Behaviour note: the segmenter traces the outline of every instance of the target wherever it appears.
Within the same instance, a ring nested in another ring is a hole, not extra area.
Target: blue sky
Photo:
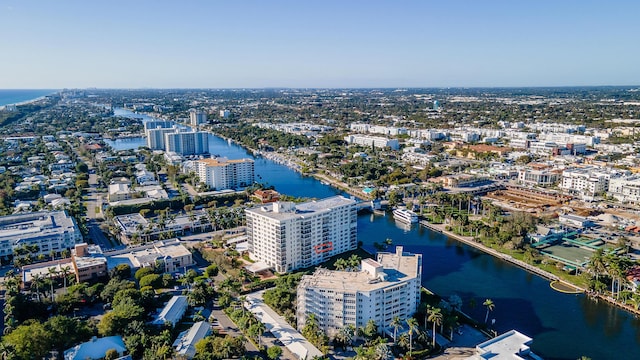
[[[640,19],[640,1],[539,0],[535,1],[450,0],[442,1],[329,1],[266,1],[88,1],[0,0],[0,88],[131,88],[154,87],[160,88],[317,87],[426,87],[640,85]]]

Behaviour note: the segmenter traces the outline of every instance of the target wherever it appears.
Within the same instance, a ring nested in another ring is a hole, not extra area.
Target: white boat
[[[417,223],[419,219],[417,214],[410,210],[403,208],[397,208],[393,210],[393,214],[395,219],[406,223]]]

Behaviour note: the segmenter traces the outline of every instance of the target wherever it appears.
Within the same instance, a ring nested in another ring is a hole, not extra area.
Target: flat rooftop
[[[495,360],[532,359],[541,359],[531,352],[529,346],[533,340],[529,337],[515,330],[511,330],[494,338],[477,345],[476,348],[477,354],[468,359],[490,359]]]
[[[234,159],[230,160],[225,158],[210,158],[206,159],[199,160],[197,161],[204,164],[207,166],[226,166],[230,164],[239,163],[251,163],[255,162],[253,160],[248,158],[240,159]]]
[[[361,270],[356,272],[331,270],[320,268],[315,271],[312,275],[307,275],[303,277],[300,284],[306,286],[327,289],[362,291],[371,291],[413,279],[419,276],[418,272],[421,265],[421,256],[416,254],[409,254],[399,257],[394,253],[388,253],[381,260],[377,262],[372,259],[364,259],[363,261],[374,267],[381,265],[384,267],[381,273],[382,276],[376,277],[366,271]]]
[[[53,212],[38,212],[4,216],[0,217],[0,239],[5,238],[15,238],[15,240],[54,233],[74,232],[79,231],[73,219],[64,211],[55,211]]]
[[[283,220],[297,218],[301,218],[329,211],[334,208],[344,206],[353,205],[357,204],[355,200],[348,199],[342,196],[335,196],[319,200],[297,204],[290,202],[279,202],[264,204],[263,205],[246,210],[247,212],[256,214],[278,220]]]

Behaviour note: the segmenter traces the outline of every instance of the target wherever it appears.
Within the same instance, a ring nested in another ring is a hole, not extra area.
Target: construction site
[[[539,215],[554,213],[570,201],[573,197],[555,192],[529,188],[507,185],[505,189],[490,192],[485,196],[492,200],[494,204],[508,210],[517,211],[523,211]]]

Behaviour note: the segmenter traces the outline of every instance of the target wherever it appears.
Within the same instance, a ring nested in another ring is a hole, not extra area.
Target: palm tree
[[[31,283],[31,287],[35,287],[37,298],[39,303],[41,301],[40,294],[40,286],[44,285],[44,280],[43,276],[39,274],[35,274],[32,278]]]
[[[245,312],[245,307],[244,305],[247,299],[247,297],[245,296],[240,296],[239,298],[240,304],[242,308],[242,313],[244,318]]]
[[[402,327],[402,322],[403,320],[398,316],[394,316],[394,317],[390,323],[390,326],[394,329],[393,338],[394,345],[396,344],[397,336],[397,330]]]
[[[254,327],[257,333],[258,341],[258,347],[262,346],[261,345],[261,338],[264,333],[266,330],[266,329],[265,325],[261,322],[258,322],[252,326]]]
[[[389,359],[390,355],[390,352],[385,342],[379,342],[379,343],[375,345],[374,352],[374,358],[378,360],[385,360]]]
[[[413,338],[413,334],[418,330],[418,325],[419,327],[417,320],[414,318],[410,318],[406,320],[407,326],[408,324],[409,329],[408,334],[409,332],[409,356],[411,356],[412,352],[412,347],[413,343],[412,342]]]
[[[483,303],[487,310],[485,317],[485,324],[487,323],[489,312],[494,310],[495,306],[494,302],[490,299],[486,299]]]
[[[634,294],[629,298],[628,303],[636,310],[640,309],[640,294]]]
[[[70,273],[71,273],[70,268],[69,266],[63,266],[65,267],[61,267],[61,272],[63,276],[64,288],[66,291],[67,287],[67,278]]]
[[[48,269],[48,273],[50,277],[51,285],[51,300],[53,303],[54,299],[54,282],[56,281],[52,280],[59,274],[59,271],[54,267],[52,267]]]
[[[437,324],[438,326],[442,324],[443,320],[443,316],[442,311],[440,308],[434,307],[429,310],[429,314],[428,321],[432,322],[433,326],[432,332],[433,330],[432,337],[433,337],[432,344],[435,348],[436,344],[436,328]]]

